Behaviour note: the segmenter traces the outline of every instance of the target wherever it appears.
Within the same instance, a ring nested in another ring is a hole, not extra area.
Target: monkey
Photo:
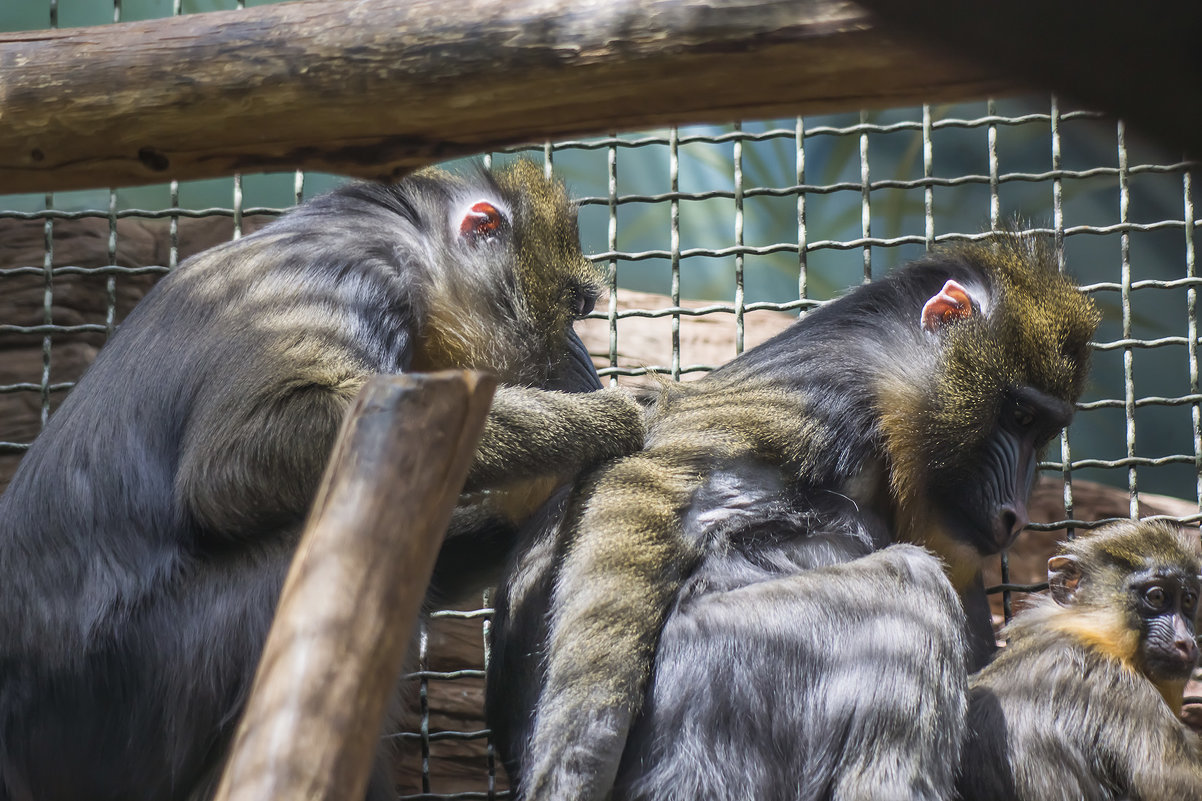
[[[1090,338],[1099,321],[1095,305],[1063,275],[1043,240],[1013,233],[942,249],[813,311],[782,333],[697,381],[665,388],[649,415],[644,449],[587,472],[527,529],[496,600],[485,712],[518,799],[620,799],[934,799],[951,797],[966,715],[966,672],[983,664],[995,645],[980,571],[982,558],[1006,548],[1027,522],[1026,504],[1042,447],[1069,422],[1087,376]]]
[[[1049,592],[1018,613],[1003,632],[1009,642],[985,668],[970,678],[968,737],[963,752],[958,792],[963,801],[1079,801],[1155,801],[1202,798],[1202,739],[1179,720],[1183,689],[1198,659],[1195,628],[1202,567],[1194,544],[1168,522],[1120,521],[1068,542],[1048,562]]]
[[[0,799],[204,799],[214,791],[307,512],[344,413],[370,375],[465,367],[493,371],[501,381],[448,538],[468,541],[437,567],[433,587],[448,594],[481,575],[502,564],[518,522],[581,468],[642,446],[643,411],[623,390],[604,389],[572,322],[590,313],[602,285],[594,266],[582,255],[574,208],[561,184],[527,160],[491,172],[423,170],[391,185],[354,183],[313,199],[255,233],[194,256],[160,281],[126,319],[27,451],[0,506]],[[394,798],[383,749],[367,797]]]

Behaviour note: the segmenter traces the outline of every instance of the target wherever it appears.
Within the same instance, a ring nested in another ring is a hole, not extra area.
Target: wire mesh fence
[[[654,372],[680,380],[695,378],[778,331],[794,317],[942,242],[977,238],[1010,223],[1053,237],[1060,261],[1097,301],[1106,316],[1094,346],[1094,373],[1072,426],[1045,456],[1040,468],[1059,511],[1030,526],[1033,532],[1054,537],[1119,516],[1156,513],[1194,525],[1202,495],[1202,393],[1199,389],[1196,233],[1191,164],[1140,139],[1118,122],[1039,97],[616,135],[519,149],[564,177],[578,196],[584,249],[609,275],[611,298],[591,315],[589,342],[605,379],[635,383]],[[260,227],[296,203],[341,181],[332,175],[292,173],[127,189],[0,197],[0,486],[97,350],[154,281],[196,251]],[[481,717],[484,648],[490,612],[487,597],[460,610],[437,611],[422,634],[412,713],[394,737],[412,769],[401,780],[412,798],[498,798],[507,795]],[[1040,586],[1028,576],[1013,577],[1005,555],[994,575],[1005,617],[1011,613],[1011,592]],[[1082,510],[1083,480],[1118,488],[1121,504],[1091,502]],[[192,11],[177,1],[139,8],[146,15]],[[60,2],[49,0],[46,25],[59,20]],[[118,0],[109,19],[123,18]]]
[[[1200,451],[1194,215],[1190,166],[1130,138],[1122,125],[1042,98],[781,121],[761,121],[553,143],[524,151],[566,178],[580,196],[582,233],[588,253],[610,275],[611,301],[592,314],[592,345],[604,378],[632,382],[653,372],[688,381],[762,340],[799,314],[941,242],[976,238],[1012,220],[1054,238],[1061,259],[1105,310],[1106,319],[1094,347],[1095,372],[1073,425],[1040,466],[1062,483],[1063,513],[1031,527],[1037,532],[1096,525],[1108,516],[1074,514],[1074,479],[1094,479],[1124,489],[1127,508],[1109,514],[1138,513],[1141,491],[1179,496],[1194,505],[1171,507],[1174,520],[1196,523]],[[0,454],[10,469],[93,354],[151,283],[194,251],[254,229],[339,179],[298,173],[115,191],[0,197],[0,226],[8,232],[0,276],[0,344],[7,356],[0,381]],[[478,760],[479,778],[447,783],[487,795],[500,790],[483,727],[438,727],[437,685],[473,685],[455,694],[479,695],[480,666],[431,667],[427,651],[415,679],[420,702],[415,728],[394,735],[421,763],[416,791],[439,791],[430,769],[449,748],[448,761]],[[443,614],[481,625],[489,612],[479,609]],[[1004,563],[999,578],[1007,588],[1030,589],[1029,583],[1011,582]]]

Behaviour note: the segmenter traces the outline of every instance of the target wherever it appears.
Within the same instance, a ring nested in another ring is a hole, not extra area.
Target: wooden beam
[[[353,3],[322,0],[78,29],[0,33],[0,192],[44,191],[210,177],[240,171],[312,169],[385,179],[430,162],[521,142],[644,127],[935,102],[1017,91],[1011,70],[997,64],[972,64],[939,51],[930,52],[881,28],[867,12],[852,3],[819,0],[359,0]]]
[[[460,371],[421,375],[378,376],[367,383],[347,414],[283,589],[280,602],[216,798],[220,801],[259,801],[263,799],[307,799],[311,801],[362,798],[377,747],[385,710],[391,699],[441,542],[480,436],[496,383],[493,377]]]

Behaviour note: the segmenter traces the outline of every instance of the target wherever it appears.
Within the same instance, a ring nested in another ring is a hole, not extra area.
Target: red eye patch
[[[460,235],[472,240],[494,236],[498,233],[504,223],[504,218],[500,211],[492,204],[486,201],[479,201],[472,206],[462,219],[460,226]]]

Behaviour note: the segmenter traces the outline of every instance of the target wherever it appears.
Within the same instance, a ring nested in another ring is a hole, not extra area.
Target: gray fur
[[[617,392],[575,396],[535,389],[592,390],[601,385],[571,327],[574,293],[595,291],[597,279],[578,249],[574,208],[535,165],[519,164],[494,175],[478,170],[462,178],[427,170],[393,186],[355,184],[317,198],[257,233],[198,255],[164,278],[131,313],[27,452],[0,505],[0,801],[184,799],[205,796],[213,786],[248,689],[300,528],[347,405],[368,376],[425,366],[492,368],[503,380],[469,483],[470,489],[505,490],[523,478],[569,479],[581,465],[639,447],[642,410]],[[444,592],[497,569],[513,539],[513,521],[492,512],[493,496],[483,492],[472,507],[458,510],[453,540],[471,543],[439,561],[435,581]],[[483,198],[510,213],[496,237],[461,237],[456,208]],[[383,747],[370,798],[392,797]],[[532,299],[531,278],[518,271],[534,266],[539,272],[544,308]],[[432,353],[435,337],[450,344]]]
[[[981,557],[1003,548],[1019,524],[1039,448],[1067,421],[1084,378],[1095,311],[1044,252],[1003,239],[1002,244],[941,251],[814,311],[785,332],[697,381],[665,388],[650,416],[645,449],[585,476],[542,529],[527,532],[509,582],[498,595],[488,693],[488,718],[518,798],[563,801],[749,798],[790,801],[932,801],[950,798],[964,725],[966,668],[983,663],[994,646],[980,575]],[[951,278],[972,288],[978,298],[972,312],[924,329],[922,309]],[[889,548],[896,542],[928,545],[939,557],[913,547]],[[957,593],[970,605],[969,633]]]
[[[702,593],[693,588],[714,575],[704,568],[691,580],[662,632],[643,720],[635,725],[619,774],[615,798],[693,801],[743,798],[770,801],[802,799],[946,799],[963,733],[966,681],[963,612],[938,560],[922,549],[898,544],[849,563],[798,572],[763,571],[758,580]],[[883,594],[893,599],[881,610]]]

